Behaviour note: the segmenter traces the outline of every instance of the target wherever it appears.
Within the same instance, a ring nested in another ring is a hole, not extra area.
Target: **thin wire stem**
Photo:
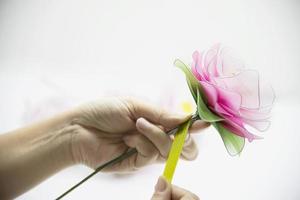
[[[61,199],[79,186],[92,177],[100,171],[106,167],[111,166],[137,153],[137,149],[135,148],[131,148],[122,154],[111,160],[96,168],[95,171],[90,174],[83,179],[79,182],[73,186],[61,195],[60,196],[56,198],[56,200],[60,200]],[[172,129],[167,132],[168,135],[173,135],[178,131],[179,127],[179,126]],[[191,121],[192,119],[191,124],[197,120],[200,119],[197,113],[197,112],[192,116]]]

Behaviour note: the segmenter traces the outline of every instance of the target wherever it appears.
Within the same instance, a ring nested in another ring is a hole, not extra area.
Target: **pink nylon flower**
[[[231,131],[235,134],[248,139],[250,142],[261,137],[253,134],[254,130],[263,131],[267,130],[270,124],[270,113],[275,97],[273,89],[269,86],[260,82],[258,71],[245,69],[242,64],[233,59],[229,53],[228,49],[222,48],[219,44],[214,46],[206,52],[201,52],[195,51],[193,55],[192,72],[198,80],[204,91],[207,100],[208,106],[213,112],[225,119],[222,123],[224,127]]]

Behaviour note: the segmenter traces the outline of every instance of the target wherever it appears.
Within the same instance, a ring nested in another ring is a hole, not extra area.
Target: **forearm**
[[[74,113],[65,113],[55,117],[24,128],[22,128],[0,136],[0,197],[5,198],[13,198],[23,193],[51,175],[75,163],[72,154],[72,138],[76,131],[73,127],[71,123],[74,117]]]

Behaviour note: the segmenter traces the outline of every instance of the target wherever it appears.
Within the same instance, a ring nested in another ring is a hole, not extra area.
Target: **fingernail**
[[[162,192],[166,190],[168,182],[167,184],[167,181],[161,176],[160,176],[157,183],[155,187],[155,191],[160,192]]]
[[[147,129],[149,127],[149,123],[146,119],[142,118],[139,118],[137,121],[137,126],[139,126],[139,128],[143,129]]]

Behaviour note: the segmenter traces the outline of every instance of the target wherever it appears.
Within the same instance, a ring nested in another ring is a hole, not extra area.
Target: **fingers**
[[[204,122],[206,121],[198,120],[196,121],[192,124],[192,125],[189,130],[189,132],[193,133],[197,133],[202,130],[210,126],[210,123]]]
[[[159,155],[159,153],[157,149],[154,146],[149,139],[147,139],[144,135],[138,134],[140,135],[129,135],[124,137],[123,139],[126,145],[130,146],[128,147],[136,148],[138,152],[136,155],[129,158],[132,159],[133,165],[134,167],[139,168],[156,161]]]
[[[181,154],[181,158],[185,159],[186,160],[195,160],[198,154],[198,149],[196,143],[193,138],[189,135],[188,135],[183,147]]]
[[[167,158],[172,144],[172,139],[162,130],[157,126],[149,122],[145,119],[143,118],[139,118],[136,123],[137,130],[152,142],[155,147],[156,148],[157,148],[162,158],[165,159]],[[182,150],[181,157],[187,160],[193,160],[197,157],[198,153],[197,145],[190,135],[188,135]]]
[[[189,191],[174,185],[172,185],[172,192],[171,199],[178,200],[199,200],[199,197],[193,193]]]
[[[157,183],[155,187],[155,191],[151,199],[152,200],[171,200],[172,195],[172,191],[171,186],[162,176],[160,176]]]
[[[191,136],[190,134],[189,134],[186,139],[181,155],[181,158],[188,160],[192,160],[196,159],[196,158],[198,154],[198,150],[197,145],[195,141]],[[194,133],[200,133],[198,132],[206,128],[211,124],[203,121],[198,120],[193,123],[189,130],[189,132]]]
[[[168,156],[170,147],[171,147],[172,141],[170,137],[158,127],[152,124],[143,118],[139,118],[136,123],[137,130],[150,140],[159,151],[161,155],[165,158]]]
[[[156,185],[154,193],[151,199],[152,200],[199,200],[199,197],[198,197],[194,194],[186,190],[176,186],[169,184],[164,177],[160,176]]]
[[[153,123],[162,125],[167,128],[172,128],[184,122],[190,118],[191,117],[190,113],[189,115],[185,115],[171,114],[156,106],[139,101],[135,99],[128,99],[127,102],[128,103],[131,110],[134,118],[135,118],[135,120],[142,117],[147,119]]]
[[[191,136],[190,134],[189,134],[186,139],[181,155],[181,158],[188,160],[192,160],[196,159],[196,158],[198,154],[198,150],[197,145],[195,141]],[[208,127],[210,124],[206,122],[198,120],[193,123],[189,130],[190,133],[200,133],[198,132]]]

